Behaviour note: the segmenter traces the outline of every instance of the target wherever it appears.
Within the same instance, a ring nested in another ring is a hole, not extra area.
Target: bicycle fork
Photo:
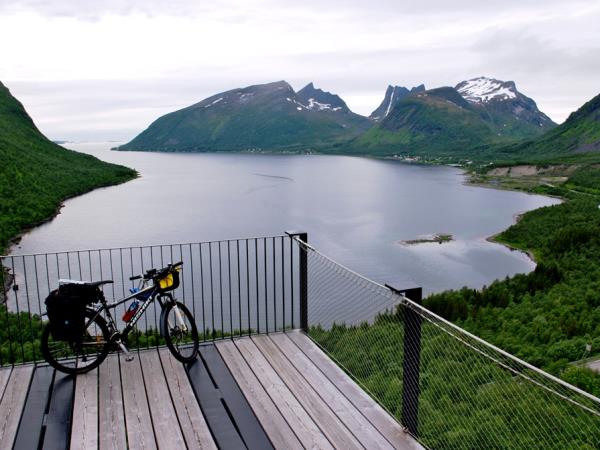
[[[177,324],[180,328],[181,331],[185,332],[189,331],[186,324],[181,313],[181,312],[176,304],[173,307],[175,314]],[[171,324],[168,325],[171,326]]]

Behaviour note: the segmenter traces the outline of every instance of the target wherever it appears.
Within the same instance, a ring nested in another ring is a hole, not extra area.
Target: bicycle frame
[[[86,327],[99,315],[104,311],[106,312],[107,322],[111,336],[111,340],[120,339],[126,340],[127,336],[134,328],[136,324],[148,308],[157,298],[162,309],[163,305],[162,297],[173,298],[169,295],[161,294],[156,286],[152,285],[144,288],[124,298],[112,303],[108,303],[105,299],[101,300],[101,306],[95,310],[96,314],[86,323]],[[115,320],[110,311],[120,305],[139,296],[148,292],[152,292],[137,310],[133,317],[121,331],[118,328]],[[141,285],[146,284],[147,280],[143,280]]]

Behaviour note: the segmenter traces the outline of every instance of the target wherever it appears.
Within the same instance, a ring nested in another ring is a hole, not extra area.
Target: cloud
[[[574,109],[599,92],[595,84],[600,70],[600,4],[593,0],[558,1],[504,0],[501,4],[471,0],[451,2],[444,0],[370,0],[293,1],[269,0],[216,0],[212,2],[169,0],[44,1],[40,0],[0,1],[0,78],[26,106],[42,130],[52,138],[87,138],[109,134],[112,126],[117,138],[131,138],[160,115],[194,103],[217,92],[247,85],[285,79],[297,90],[309,82],[343,97],[354,111],[367,115],[380,103],[387,84],[436,86],[451,85],[481,74],[514,81],[525,94],[535,99],[542,110],[560,122]]]
[[[18,1],[4,1],[0,3],[0,11],[11,14],[25,11],[32,12],[51,17],[73,17],[86,20],[96,20],[102,16],[111,15],[122,16],[140,14],[151,16],[173,16],[198,17],[207,14],[221,15],[234,21],[246,19],[249,12],[269,15],[272,11],[292,10],[298,8],[298,1],[266,0],[253,0],[244,2],[233,0],[214,0],[210,2],[202,2],[190,0],[104,0],[100,2],[95,0],[20,0]],[[462,0],[451,2],[444,0],[405,0],[401,2],[394,0],[372,0],[367,4],[362,0],[332,0],[325,2],[318,0],[303,0],[302,9],[311,10],[315,15],[325,12],[336,12],[340,14],[357,12],[363,15],[386,17],[392,14],[414,15],[423,14],[471,13],[476,14],[493,13],[530,7],[539,7],[539,0],[504,0],[500,6],[496,3],[477,0]],[[562,0],[545,0],[544,7],[564,3]]]
[[[591,40],[587,46],[574,46],[563,40],[557,40],[555,35],[537,36],[526,30],[505,30],[495,29],[489,31],[470,48],[476,53],[477,70],[505,79],[511,79],[517,81],[517,86],[522,92],[536,100],[540,109],[547,111],[555,120],[562,121],[574,110],[600,92],[600,87],[597,82],[600,71],[600,40]],[[586,24],[581,22],[579,36],[585,33]]]

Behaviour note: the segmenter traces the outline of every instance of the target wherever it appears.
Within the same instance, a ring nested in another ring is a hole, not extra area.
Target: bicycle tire
[[[50,325],[48,322],[43,329],[41,337],[41,351],[44,358],[49,364],[57,370],[69,374],[82,374],[91,371],[100,365],[108,355],[110,349],[109,330],[105,320],[94,311],[89,309],[85,311],[86,323],[89,318],[94,318],[86,329],[86,333],[90,338],[90,348],[96,350],[92,353],[84,354],[82,348],[86,345],[83,341],[80,349],[75,349],[74,344],[68,341],[54,340],[50,331]],[[70,353],[59,357],[49,348],[62,346],[64,352]],[[92,331],[94,334],[87,333],[91,326],[97,326]],[[98,341],[98,329],[101,333],[102,337],[101,341]],[[88,360],[92,355],[96,358],[88,362]]]
[[[175,301],[169,302],[164,306],[163,314],[161,314],[161,327],[166,344],[168,348],[175,358],[181,362],[186,363],[191,362],[196,359],[199,346],[199,339],[196,324],[193,316],[186,306],[182,302]],[[175,316],[176,312],[175,307],[181,312],[188,323],[185,325],[190,329],[182,332]]]

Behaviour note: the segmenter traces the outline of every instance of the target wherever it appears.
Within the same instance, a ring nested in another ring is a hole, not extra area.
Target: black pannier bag
[[[60,285],[58,289],[52,291],[45,301],[48,317],[50,324],[50,329],[53,339],[57,340],[76,341],[82,337],[85,325],[85,310],[87,305],[98,301],[102,293],[98,287],[82,284],[77,284],[72,283]]]

